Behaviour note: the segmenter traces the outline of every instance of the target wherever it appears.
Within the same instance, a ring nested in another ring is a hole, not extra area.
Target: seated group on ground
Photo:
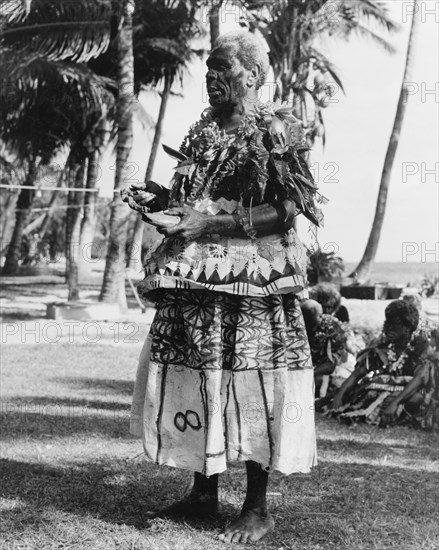
[[[422,303],[414,295],[393,301],[386,307],[384,324],[381,334],[366,346],[362,336],[350,327],[348,310],[341,303],[341,297],[336,287],[328,283],[321,283],[310,290],[310,299],[303,303],[302,308],[310,344],[315,376],[316,410],[348,422],[362,421],[382,426],[406,424],[430,430],[439,430],[439,376],[438,329],[430,330],[422,317]]]

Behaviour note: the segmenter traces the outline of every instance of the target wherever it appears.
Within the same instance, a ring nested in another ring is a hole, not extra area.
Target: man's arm
[[[367,373],[366,364],[362,363],[356,367],[354,371],[346,381],[344,382],[335,396],[333,403],[333,408],[336,409],[342,406],[346,398],[361,378],[363,378]]]
[[[292,228],[296,207],[293,201],[286,200],[277,205],[262,204],[247,210],[243,213],[238,214],[212,215],[201,213],[187,206],[172,208],[166,211],[167,214],[181,217],[181,222],[171,227],[162,227],[157,223],[157,227],[167,236],[181,235],[185,240],[194,240],[209,234],[217,234],[226,236],[243,238],[264,236],[276,233],[283,233]]]

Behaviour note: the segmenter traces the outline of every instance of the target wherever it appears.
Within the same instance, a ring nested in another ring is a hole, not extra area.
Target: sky
[[[345,41],[331,41],[321,45],[321,49],[333,61],[344,84],[345,94],[338,92],[324,113],[327,139],[325,149],[317,142],[311,155],[311,165],[321,192],[330,202],[324,207],[325,225],[318,233],[318,240],[323,249],[336,251],[347,262],[359,261],[363,253],[371,227],[384,160],[392,127],[404,72],[405,58],[411,21],[411,1],[389,0],[388,4],[392,16],[402,29],[388,38],[398,51],[392,55],[368,40],[355,38]],[[376,261],[439,261],[438,213],[439,205],[438,123],[439,105],[439,72],[438,45],[439,3],[435,0],[419,1],[420,30],[416,53],[415,66],[405,118],[391,180],[386,214]],[[188,128],[208,105],[204,88],[205,60],[198,60],[191,64],[181,89],[176,89],[183,95],[170,98],[161,142],[177,149]],[[132,157],[137,174],[133,174],[134,179],[143,180],[153,131],[146,131],[136,122],[134,147]],[[173,161],[160,151],[152,178],[166,185],[172,174]],[[142,93],[140,101],[149,114],[156,118],[160,98],[155,92]],[[239,12],[229,7],[223,15],[221,32],[238,28]],[[308,221],[300,221],[299,236],[309,245]],[[105,184],[101,194],[108,194],[113,175],[104,169]]]

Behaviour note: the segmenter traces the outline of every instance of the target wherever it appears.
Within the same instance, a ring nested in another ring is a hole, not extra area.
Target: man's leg
[[[194,482],[193,487],[190,494],[195,499],[207,501],[218,501],[218,482],[219,476],[216,474],[208,477],[198,472],[194,472]]]
[[[218,512],[218,474],[207,477],[200,473],[194,472],[194,484],[189,494],[181,500],[159,511],[147,513],[147,517],[151,519],[157,517],[210,517],[216,515]]]
[[[246,461],[247,479],[247,492],[240,516],[227,527],[219,537],[221,541],[239,543],[254,542],[260,539],[274,528],[274,520],[267,510],[266,494],[268,479],[268,472],[262,469],[260,465],[252,461]]]

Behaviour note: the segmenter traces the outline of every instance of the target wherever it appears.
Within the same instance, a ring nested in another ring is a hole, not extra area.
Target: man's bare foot
[[[273,517],[269,513],[262,515],[256,511],[249,509],[242,511],[241,515],[235,520],[219,535],[219,539],[224,542],[231,543],[240,543],[255,542],[259,540],[265,535],[273,530],[275,523]]]
[[[217,515],[219,510],[219,504],[217,499],[210,497],[206,497],[202,495],[190,494],[187,497],[161,510],[148,512],[144,515],[147,519],[162,518],[184,518],[188,517],[201,518],[209,518]]]

